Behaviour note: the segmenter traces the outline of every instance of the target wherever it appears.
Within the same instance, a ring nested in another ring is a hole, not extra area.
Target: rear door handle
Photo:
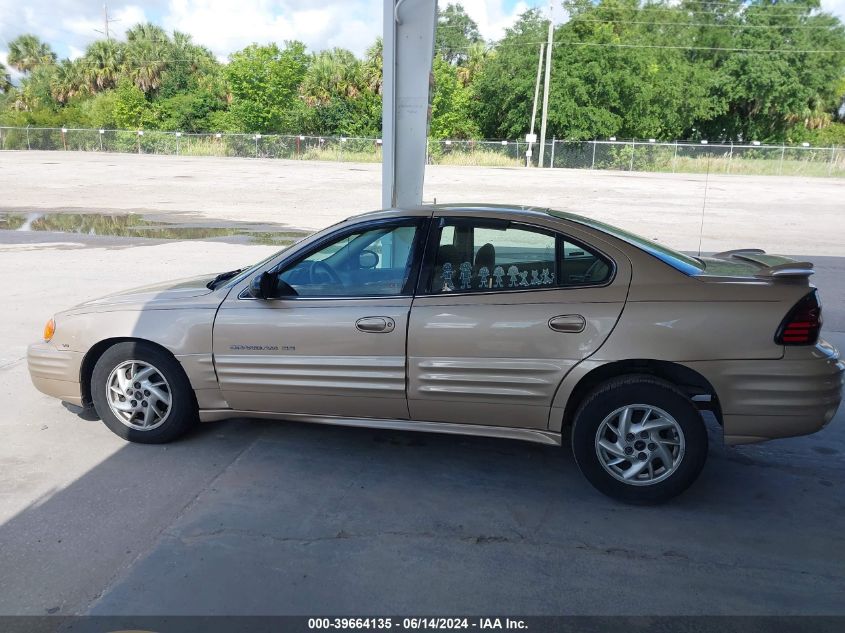
[[[571,333],[581,333],[585,328],[586,322],[583,316],[575,314],[576,315],[562,315],[550,318],[548,324],[551,329],[558,332]]]
[[[393,319],[389,317],[363,317],[365,318],[358,319],[355,324],[357,329],[360,331],[370,333],[385,333],[392,332],[395,327],[395,323]]]

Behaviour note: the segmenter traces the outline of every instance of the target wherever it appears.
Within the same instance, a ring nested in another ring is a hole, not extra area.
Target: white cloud
[[[0,0],[0,48],[6,50],[9,41],[24,33],[33,33],[50,44],[60,57],[70,56],[72,50],[83,50],[94,40],[103,37],[98,31],[103,31],[102,3],[88,0],[28,0],[23,7],[20,0]],[[109,4],[111,18],[118,21],[110,23],[110,29],[114,36],[120,37],[128,27],[162,12],[167,6],[167,0],[145,0],[143,6],[130,2],[111,0]]]
[[[221,58],[251,43],[281,42],[294,39],[304,41],[312,51],[342,45],[361,55],[381,31],[381,2],[377,0],[329,0],[318,3],[301,0],[253,0],[249,2],[234,3],[229,0],[172,0],[162,21],[166,28],[184,31],[191,34],[196,42],[207,46]]]
[[[81,37],[81,39],[89,41],[103,36],[105,27],[104,15],[95,16],[78,14],[72,17],[66,18],[62,21],[63,28],[68,32]],[[143,8],[136,5],[125,5],[109,11],[109,30],[110,36],[118,38],[122,37],[126,30],[137,23],[147,21],[147,17]]]
[[[482,36],[486,40],[498,40],[503,36],[506,28],[512,25],[518,16],[529,8],[528,2],[518,1],[509,11],[505,9],[502,2],[487,0],[459,0],[465,10],[477,23]],[[440,1],[441,8],[445,7],[449,2]]]
[[[821,0],[821,8],[825,11],[832,13],[844,21],[845,21],[845,0]]]
[[[383,0],[109,0],[111,17],[119,21],[111,23],[110,29],[115,36],[122,37],[126,29],[139,22],[150,20],[170,30],[177,29],[190,33],[196,42],[207,46],[221,59],[253,42],[264,43],[296,39],[304,41],[311,51],[340,46],[361,55],[381,32]],[[0,51],[7,50],[7,42],[22,33],[33,33],[50,43],[61,57],[77,55],[92,41],[102,36],[95,31],[103,29],[102,4],[88,0],[0,0]],[[485,40],[497,40],[518,15],[532,6],[547,7],[545,0],[459,0],[478,25]],[[845,20],[845,0],[822,0],[822,7]],[[559,22],[566,18],[563,9],[556,2],[555,19]],[[440,0],[441,7],[454,0]]]
[[[325,0],[318,2],[311,0],[256,0],[234,3],[229,0],[171,0],[162,21],[166,28],[182,30],[191,34],[197,42],[208,47],[220,58],[253,42],[263,43],[297,39],[303,41],[312,51],[341,46],[361,56],[382,32],[383,0]],[[498,39],[518,15],[529,8],[527,2],[520,0],[514,4],[501,0],[461,0],[464,7],[477,23],[484,39]],[[447,0],[439,2],[443,6],[449,4]],[[512,4],[510,9],[505,9],[505,4]]]

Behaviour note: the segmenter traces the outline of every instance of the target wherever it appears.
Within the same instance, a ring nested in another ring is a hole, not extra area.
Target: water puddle
[[[281,225],[234,222],[220,220],[179,218],[178,222],[171,216],[162,217],[130,213],[125,214],[75,213],[54,212],[50,213],[0,212],[0,230],[23,232],[48,232],[81,235],[162,240],[210,240],[280,246],[289,246],[309,233]]]

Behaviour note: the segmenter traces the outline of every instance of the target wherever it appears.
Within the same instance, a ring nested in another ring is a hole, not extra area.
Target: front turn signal
[[[43,337],[45,342],[49,342],[54,336],[56,327],[55,321],[52,317],[46,324],[44,328]]]

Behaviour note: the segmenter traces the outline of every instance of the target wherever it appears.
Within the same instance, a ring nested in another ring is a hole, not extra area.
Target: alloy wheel
[[[148,362],[136,360],[126,360],[112,370],[107,381],[107,398],[110,409],[123,424],[132,429],[143,431],[149,431],[159,427],[165,422],[170,412],[172,400],[171,390],[166,378],[157,368]]]
[[[630,485],[643,486],[654,484],[666,479],[676,471],[684,456],[685,440],[683,432],[677,421],[664,410],[650,405],[634,404],[621,407],[608,415],[598,427],[595,440],[596,453],[604,469],[616,479]]]

